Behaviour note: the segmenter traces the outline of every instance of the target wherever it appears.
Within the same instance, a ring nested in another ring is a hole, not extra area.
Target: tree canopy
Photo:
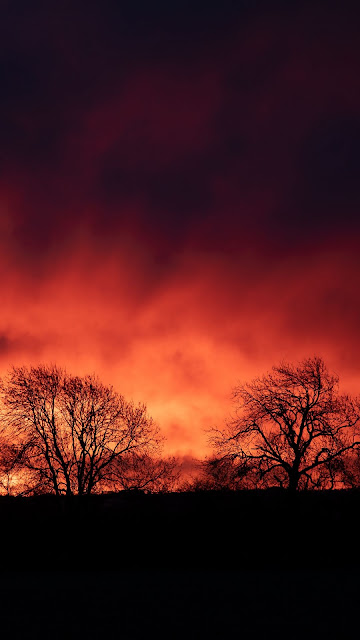
[[[145,405],[127,401],[110,386],[103,385],[96,377],[90,375],[82,377],[70,375],[64,370],[55,366],[14,367],[2,384],[3,409],[1,419],[2,434],[5,443],[17,444],[17,461],[31,473],[31,481],[57,494],[89,494],[100,487],[105,488],[110,477],[114,480],[113,466],[120,458],[131,454],[144,455],[155,454],[159,451],[162,440],[158,426],[148,414]]]
[[[283,364],[273,367],[272,372],[247,384],[235,387],[233,391],[235,414],[222,429],[212,430],[210,439],[219,460],[228,461],[233,467],[235,461],[242,473],[248,464],[252,475],[256,474],[258,486],[279,485],[293,490],[321,486],[331,486],[339,462],[351,451],[360,447],[359,424],[359,402],[339,392],[337,376],[330,373],[321,358],[315,357],[303,360],[299,365]]]

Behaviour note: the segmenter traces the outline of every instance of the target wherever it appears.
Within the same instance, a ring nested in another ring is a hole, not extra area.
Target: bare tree
[[[212,456],[206,459],[202,464],[203,480],[203,488],[219,490],[225,489],[232,490],[256,488],[256,468],[254,464],[250,459],[240,458],[235,454],[232,455],[226,454],[222,456]]]
[[[149,453],[158,451],[161,443],[158,427],[147,414],[145,405],[128,402],[110,386],[104,386],[95,376],[76,377],[55,366],[30,367],[13,368],[2,386],[3,406],[2,431],[5,438],[21,447],[23,464],[37,474],[39,481],[49,485],[56,494],[88,494],[97,490],[107,480],[107,474],[115,460],[130,452]]]
[[[148,492],[155,493],[173,491],[177,486],[180,475],[180,469],[177,461],[175,457],[161,458],[155,457],[148,454],[141,454],[134,452],[129,453],[115,459],[111,470],[111,485],[114,490],[125,489],[125,490],[138,489]]]
[[[0,447],[0,493],[7,495],[12,495],[17,494],[17,489],[19,470],[19,463],[21,456],[21,452],[17,446],[6,442],[2,439]]]
[[[360,446],[359,428],[359,403],[346,395],[341,395],[338,390],[338,377],[329,373],[322,359],[315,357],[302,361],[297,367],[287,363],[274,367],[272,372],[247,384],[234,388],[233,395],[235,414],[224,429],[213,430],[210,439],[218,456],[256,464],[259,486],[279,485],[295,491],[300,488],[325,486],[329,481],[330,469],[335,470],[336,464],[350,451]]]
[[[0,493],[4,495],[20,496],[31,495],[47,492],[51,488],[46,481],[46,479],[33,469],[27,465],[27,448],[19,443],[7,441],[2,437],[0,445]]]
[[[337,474],[339,477],[339,483],[342,486],[347,488],[358,489],[360,488],[360,448],[358,447],[348,452],[337,466],[337,468],[333,471],[333,475]]]

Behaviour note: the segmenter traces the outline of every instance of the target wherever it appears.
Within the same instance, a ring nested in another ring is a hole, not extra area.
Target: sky
[[[129,398],[145,402],[167,437],[166,452],[198,457],[208,454],[206,429],[221,425],[231,410],[231,390],[283,361],[294,362],[318,354],[340,377],[342,390],[359,393],[360,327],[359,279],[360,130],[359,41],[356,2],[224,0],[218,3],[180,1],[2,0],[0,29],[0,375],[13,366],[54,362],[77,374],[94,373]]]

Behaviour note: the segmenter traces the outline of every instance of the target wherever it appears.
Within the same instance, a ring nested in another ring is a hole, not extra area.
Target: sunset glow
[[[0,55],[5,59],[1,107],[0,206],[0,374],[4,374],[13,365],[55,363],[74,373],[94,373],[129,398],[144,402],[167,436],[166,452],[203,458],[208,452],[205,430],[222,423],[231,410],[231,389],[236,384],[262,374],[281,360],[294,362],[317,353],[339,375],[343,390],[359,393],[359,190],[360,94],[358,90],[359,46],[357,22],[330,3],[325,18],[320,3],[296,3],[281,14],[234,7],[225,16],[167,15],[138,17],[129,9],[125,17],[113,2],[71,5],[70,16],[55,8],[24,7],[20,17],[8,6],[9,36],[2,39]]]

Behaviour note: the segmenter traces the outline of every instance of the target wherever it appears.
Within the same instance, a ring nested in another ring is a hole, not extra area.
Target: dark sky
[[[210,427],[228,413],[231,386],[262,373],[282,359],[293,361],[315,354],[322,355],[351,391],[357,391],[360,349],[359,254],[360,39],[357,2],[283,1],[185,2],[52,1],[2,0],[0,18],[0,268],[2,303],[0,309],[0,359],[3,372],[11,365],[55,361],[76,372],[95,371],[125,394],[144,401],[167,433],[172,450],[201,453],[205,442],[202,429]]]

